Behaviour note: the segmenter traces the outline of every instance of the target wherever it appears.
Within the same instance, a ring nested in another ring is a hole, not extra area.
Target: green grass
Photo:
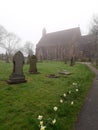
[[[95,63],[91,65],[93,65],[96,69],[98,69],[98,65],[97,67]]]
[[[33,75],[29,75],[28,70],[29,66],[27,65],[24,66],[24,71],[27,81],[27,83],[18,84],[14,85],[8,85],[5,81],[9,79],[9,75],[11,74],[12,70],[12,64],[8,64],[1,62],[0,63],[0,130],[39,130],[39,122],[37,119],[38,115],[43,115],[45,121],[50,118],[54,118],[56,114],[56,116],[57,121],[53,128],[52,126],[47,126],[46,130],[72,130],[74,127],[75,122],[77,118],[77,116],[82,105],[85,97],[87,93],[90,88],[94,75],[88,68],[86,65],[78,64],[77,64],[73,67],[71,67],[61,62],[47,62],[39,63],[37,64],[39,73],[41,74]],[[52,73],[59,74],[57,73],[64,69],[69,71],[73,74],[66,77],[66,76],[61,75],[60,78],[50,78],[46,77],[47,74],[51,74]],[[59,100],[62,94],[67,92],[67,91],[71,90],[72,92],[71,94],[67,96],[67,103],[60,104]],[[73,82],[77,82],[79,85],[79,91],[78,93],[74,91],[75,89],[72,85]],[[54,105],[58,107],[58,111],[55,113],[53,110]],[[70,105],[70,101],[74,101],[74,105],[72,106]]]

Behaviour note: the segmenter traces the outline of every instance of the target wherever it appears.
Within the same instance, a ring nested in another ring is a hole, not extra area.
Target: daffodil
[[[53,109],[55,110],[53,111],[57,111],[58,107],[55,106]]]
[[[66,97],[66,93],[64,93],[63,96]]]
[[[41,115],[39,115],[38,118],[38,120],[42,120],[43,116]]]
[[[77,92],[80,90],[76,89],[76,93]]]
[[[71,104],[72,105],[75,103],[72,101]]]
[[[71,84],[75,86],[78,84],[76,83]]]
[[[40,126],[43,126],[43,121],[40,121]]]
[[[40,130],[45,130],[46,126],[41,126]]]
[[[56,119],[53,119],[52,122],[52,124],[55,124],[56,123]]]
[[[60,99],[60,103],[63,103],[63,101],[64,100]]]
[[[71,91],[69,91],[69,94],[71,94]]]

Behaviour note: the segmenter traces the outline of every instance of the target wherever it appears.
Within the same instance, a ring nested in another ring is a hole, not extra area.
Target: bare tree
[[[34,53],[34,44],[32,42],[28,41],[25,43],[25,44],[23,49],[25,54],[28,55],[33,55]]]
[[[18,45],[20,41],[20,38],[13,33],[10,33],[6,34],[6,35],[4,39],[3,38],[1,43],[0,46],[1,47],[4,49],[5,49],[8,63],[11,59],[13,54],[17,51]]]
[[[91,35],[92,33],[95,37],[94,44],[95,51],[93,52],[95,53],[94,56],[94,57],[96,61],[96,65],[98,66],[98,15],[94,15],[93,18],[91,27],[90,32]]]
[[[34,54],[34,44],[32,43],[33,42],[27,41],[26,42],[24,45],[21,49],[21,50],[27,58],[26,57],[26,62],[28,65],[30,58],[30,56]]]
[[[4,40],[7,34],[7,31],[4,27],[0,25],[0,43],[1,45],[3,38]]]

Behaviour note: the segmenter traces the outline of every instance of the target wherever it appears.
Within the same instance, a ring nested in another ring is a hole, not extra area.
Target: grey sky
[[[38,42],[42,34],[42,30],[45,26],[48,33],[49,32],[50,32],[62,30],[74,27],[80,26],[81,29],[83,34],[87,33],[92,16],[94,13],[98,13],[98,0],[0,0],[0,24],[4,26],[9,32],[13,32],[17,34],[22,40],[26,41],[30,41],[34,43],[35,44]]]

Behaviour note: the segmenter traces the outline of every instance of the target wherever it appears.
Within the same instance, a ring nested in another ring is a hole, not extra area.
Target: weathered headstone
[[[72,56],[70,60],[70,66],[71,66],[75,65],[75,58]]]
[[[23,73],[24,57],[23,54],[19,51],[14,55],[13,60],[13,71],[8,81],[9,84],[14,84],[26,82],[25,77]]]
[[[36,67],[37,59],[35,55],[31,55],[33,56],[30,56],[29,61],[30,64],[29,71],[30,74],[38,74],[39,72],[37,70],[37,65]]]

